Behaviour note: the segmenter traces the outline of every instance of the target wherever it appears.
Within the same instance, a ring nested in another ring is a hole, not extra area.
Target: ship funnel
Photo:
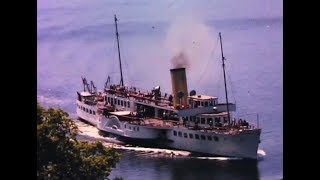
[[[188,103],[187,99],[188,97],[188,91],[187,84],[186,73],[185,68],[175,68],[177,69],[172,69],[170,70],[171,74],[172,87],[173,99],[173,103],[174,107],[178,106],[179,104],[180,106],[182,105],[186,107]]]

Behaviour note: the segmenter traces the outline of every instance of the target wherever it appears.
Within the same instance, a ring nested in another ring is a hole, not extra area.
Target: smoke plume
[[[184,53],[185,52],[180,52],[171,59],[173,66],[173,68],[189,68],[189,64],[188,59]]]
[[[211,53],[214,48],[215,43],[217,35],[212,29],[199,19],[196,19],[195,16],[189,15],[185,16],[185,15],[176,18],[171,24],[166,36],[165,43],[166,50],[171,58],[171,62],[172,68],[186,68],[190,73],[198,71],[206,65],[211,55]]]

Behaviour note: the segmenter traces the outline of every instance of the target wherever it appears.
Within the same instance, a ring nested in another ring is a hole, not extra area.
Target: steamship
[[[119,64],[121,76],[120,84],[111,84],[109,76],[102,91],[98,91],[93,82],[89,85],[86,78],[82,78],[84,88],[82,92],[77,92],[78,96],[76,103],[77,107],[77,114],[79,118],[97,127],[102,135],[113,135],[126,142],[134,144],[142,144],[145,146],[157,146],[175,149],[185,150],[193,152],[220,156],[237,157],[253,159],[257,159],[257,152],[260,141],[261,129],[245,120],[235,118],[231,119],[231,111],[236,111],[236,105],[228,102],[228,98],[225,75],[225,68],[222,44],[221,33],[219,33],[220,40],[225,87],[226,103],[219,103],[218,97],[198,94],[193,90],[189,92],[187,87],[186,68],[176,68],[170,70],[172,86],[172,93],[162,93],[159,85],[152,88],[148,91],[144,91],[135,87],[125,86],[123,83],[120,52],[119,47],[117,20],[115,15],[115,25],[119,56]]]

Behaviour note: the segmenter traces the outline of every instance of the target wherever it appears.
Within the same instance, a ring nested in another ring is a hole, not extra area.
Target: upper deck
[[[188,96],[188,106],[174,106],[173,101],[173,96],[167,93],[161,94],[160,89],[158,93],[156,90],[146,91],[141,90],[134,87],[130,87],[115,85],[110,85],[110,88],[105,88],[104,92],[107,96],[124,98],[139,104],[147,106],[151,106],[157,108],[184,114],[189,111],[193,111],[196,109],[202,109],[198,113],[208,112],[213,110],[215,106],[217,111],[226,111],[226,104],[218,104],[218,98],[213,96],[203,95],[198,95]],[[235,104],[229,103],[229,107],[230,111],[235,111]],[[204,111],[202,110],[207,109]]]

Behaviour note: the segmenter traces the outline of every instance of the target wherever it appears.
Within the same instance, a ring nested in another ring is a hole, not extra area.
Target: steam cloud
[[[172,68],[186,68],[190,73],[198,71],[206,65],[210,57],[215,44],[216,39],[216,33],[208,26],[200,20],[195,18],[195,16],[189,15],[187,16],[180,16],[175,19],[172,23],[167,33],[165,41],[165,46],[168,53],[169,51],[169,57],[171,57],[171,62]]]

